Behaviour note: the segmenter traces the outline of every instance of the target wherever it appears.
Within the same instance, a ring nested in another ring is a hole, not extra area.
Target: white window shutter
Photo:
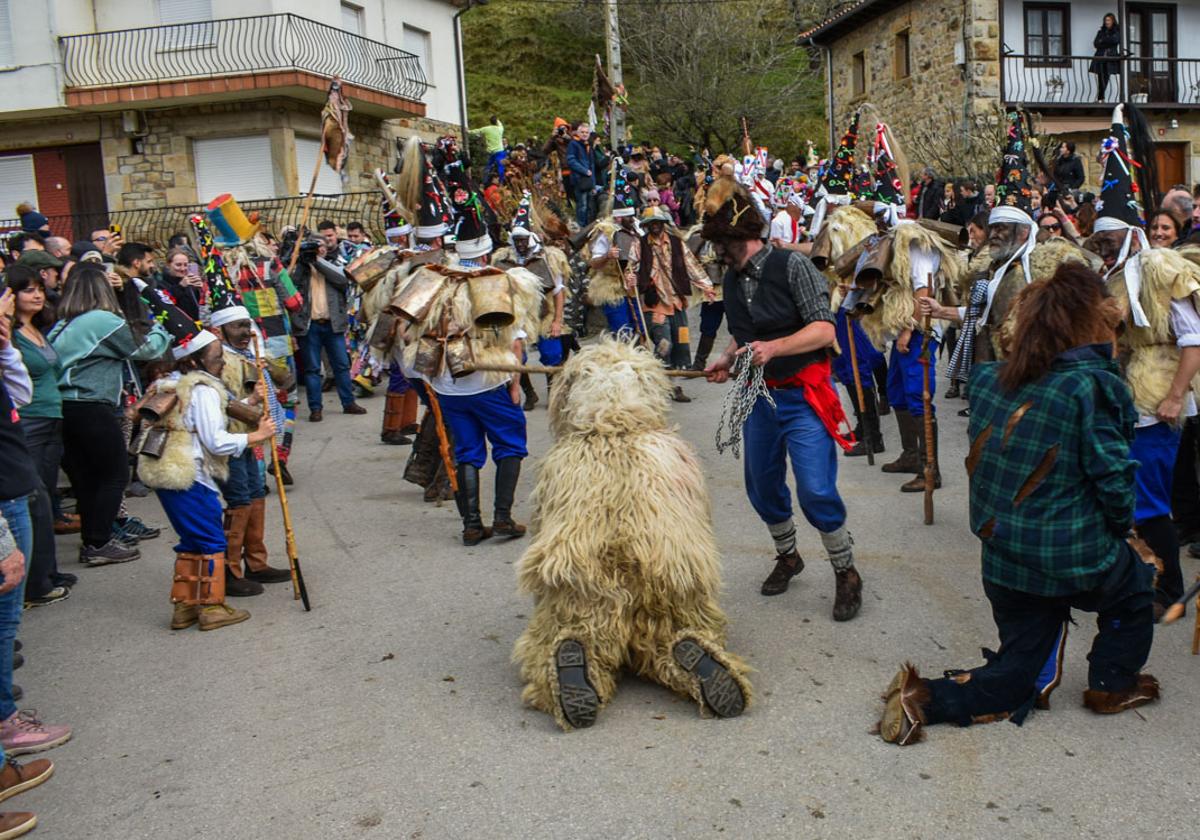
[[[269,138],[265,136],[246,136],[242,137],[199,139],[193,140],[193,150],[198,202],[206,204],[219,195],[229,193],[241,202],[276,197],[274,182],[274,168]]]
[[[304,195],[308,192],[317,158],[320,152],[320,139],[304,137],[297,135],[295,139],[296,161],[299,183],[299,194]],[[346,191],[338,174],[325,163],[322,155],[322,160],[314,193],[318,195],[341,194]]]
[[[28,202],[37,208],[38,204],[33,159],[31,155],[13,155],[0,158],[0,219],[17,219],[16,206],[22,202]]]
[[[159,21],[160,25],[182,24],[200,21],[209,21],[213,19],[212,0],[158,0],[159,12]]]

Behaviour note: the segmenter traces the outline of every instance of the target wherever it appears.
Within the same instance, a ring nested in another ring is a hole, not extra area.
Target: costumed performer
[[[610,332],[615,335],[642,335],[643,327],[626,294],[624,276],[637,239],[643,234],[637,222],[637,192],[631,181],[631,174],[624,167],[618,167],[615,177],[612,215],[593,224],[585,249],[589,255],[591,271],[587,291],[588,303],[602,308]]]

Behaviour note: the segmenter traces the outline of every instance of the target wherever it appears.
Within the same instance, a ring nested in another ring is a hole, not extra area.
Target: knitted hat
[[[35,210],[30,210],[20,215],[21,228],[21,232],[32,233],[40,232],[49,226],[48,217]]]
[[[1007,206],[1032,214],[1029,167],[1022,124],[1018,112],[1012,111],[1007,114],[1007,135],[1000,165],[995,193],[996,207]]]

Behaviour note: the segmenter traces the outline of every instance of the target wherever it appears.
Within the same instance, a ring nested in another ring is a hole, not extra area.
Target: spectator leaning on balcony
[[[50,235],[50,227],[47,217],[39,212],[29,202],[23,202],[15,208],[21,223],[21,231],[25,233],[36,233],[44,235]]]
[[[1097,102],[1105,102],[1107,93],[1107,87],[1111,76],[1120,74],[1120,65],[1116,58],[1120,55],[1121,37],[1120,30],[1116,16],[1110,12],[1104,16],[1102,26],[1094,38],[1095,56],[1089,67],[1089,73],[1097,75]]]
[[[1054,180],[1060,194],[1070,191],[1078,190],[1082,185],[1085,179],[1085,173],[1081,158],[1075,154],[1076,145],[1072,142],[1062,142],[1058,148],[1058,152],[1053,162],[1052,169]]]

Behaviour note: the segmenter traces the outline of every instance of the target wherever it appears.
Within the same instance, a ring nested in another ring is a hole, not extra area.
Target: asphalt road
[[[1099,719],[1081,707],[1093,619],[1081,614],[1069,640],[1066,675],[1049,713],[1036,713],[1022,726],[933,727],[924,743],[901,751],[870,734],[886,684],[901,661],[911,658],[928,674],[980,664],[980,648],[997,644],[979,579],[977,545],[966,526],[965,425],[953,402],[942,413],[945,487],[936,494],[936,524],[923,526],[921,496],[899,494],[899,481],[858,459],[843,459],[840,479],[866,589],[863,613],[848,625],[830,620],[834,581],[815,530],[800,524],[800,549],[809,565],[784,596],[767,599],[757,593],[772,559],[771,542],[744,497],[740,463],[716,453],[713,442],[724,387],[688,382],[694,403],[675,407],[675,420],[700,453],[708,476],[724,563],[731,647],[754,665],[758,703],[736,721],[700,720],[694,705],[629,675],[592,730],[563,734],[547,715],[521,707],[519,678],[508,657],[531,606],[515,589],[513,568],[523,541],[461,547],[455,507],[423,505],[419,490],[399,479],[409,449],[378,444],[382,398],[368,400],[366,417],[346,417],[332,409],[320,426],[299,421],[290,496],[313,612],[305,614],[285,584],[238,603],[254,613],[250,622],[213,633],[168,630],[172,535],[144,544],[140,562],[80,570],[71,538],[60,538],[63,566],[81,577],[69,602],[26,612],[21,633],[28,662],[16,678],[45,720],[73,724],[74,740],[47,754],[57,765],[53,780],[3,806],[39,813],[38,836],[60,838],[690,838],[1195,837],[1198,800],[1196,710],[1200,660],[1190,655],[1191,618],[1160,632],[1148,668],[1162,681],[1164,700],[1134,713]],[[545,402],[529,418],[531,456],[519,491],[518,518],[547,438]],[[269,496],[268,540],[278,565],[285,561],[277,498]],[[166,519],[152,496],[132,504],[143,519],[164,526]],[[889,455],[896,449],[895,423],[884,417]],[[483,498],[490,509],[490,468]]]

